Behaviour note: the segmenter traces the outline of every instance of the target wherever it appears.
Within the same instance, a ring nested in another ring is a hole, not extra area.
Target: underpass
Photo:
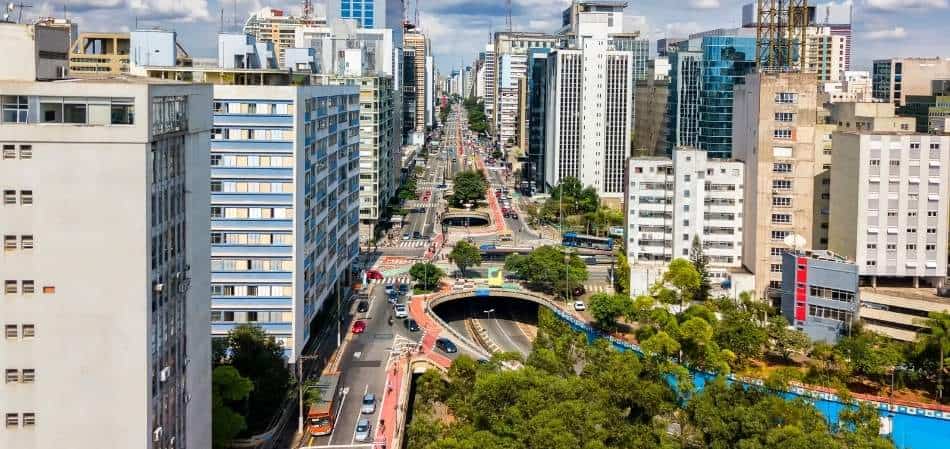
[[[473,296],[460,298],[437,304],[431,308],[431,313],[439,318],[458,335],[484,348],[490,352],[516,352],[526,357],[530,354],[536,332],[539,304],[533,301],[511,297],[506,297],[502,291],[498,291],[496,296]]]

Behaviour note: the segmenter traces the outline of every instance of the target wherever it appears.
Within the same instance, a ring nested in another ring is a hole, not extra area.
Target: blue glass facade
[[[528,107],[529,132],[527,158],[529,163],[523,168],[523,179],[528,182],[529,194],[544,191],[545,187],[544,167],[545,145],[545,122],[546,118],[545,101],[547,94],[547,73],[548,59],[551,49],[547,48],[530,48],[527,57]]]
[[[670,131],[668,138],[670,153],[675,146],[693,146],[710,152],[710,158],[730,158],[732,154],[732,123],[733,91],[735,82],[754,70],[755,38],[750,36],[707,35],[680,42],[669,55],[671,67],[670,76],[668,108]]]
[[[732,126],[733,88],[737,80],[751,72],[754,67],[755,49],[755,39],[750,37],[716,36],[703,37],[702,48],[702,71],[699,118],[699,148],[706,150],[711,158],[729,158],[732,154]]]
[[[340,17],[346,19],[356,19],[360,25],[365,28],[375,28],[375,0],[341,0]]]

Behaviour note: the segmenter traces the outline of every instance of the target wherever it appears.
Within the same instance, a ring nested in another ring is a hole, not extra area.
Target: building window
[[[3,195],[3,200],[5,205],[15,205],[16,203],[16,191],[14,190],[4,190]]]
[[[791,214],[772,214],[771,220],[773,224],[791,224]]]
[[[36,421],[35,417],[35,413],[23,413],[23,426],[28,427],[34,426]]]
[[[772,205],[778,207],[790,207],[792,203],[791,197],[780,197],[776,196],[772,198]]]
[[[19,150],[19,155],[20,159],[32,159],[32,145],[20,145]]]
[[[35,282],[32,280],[26,280],[22,281],[22,293],[27,294],[31,294],[35,293]]]
[[[21,241],[21,249],[26,250],[32,250],[34,247],[34,240],[32,235],[22,235],[20,239]]]
[[[782,241],[788,236],[789,232],[790,231],[778,231],[774,230],[770,232],[771,238],[771,240],[776,241]]]
[[[782,265],[780,264],[771,264],[770,267],[770,272],[776,273],[777,272],[782,272]]]
[[[773,189],[778,190],[788,190],[792,189],[792,180],[773,180],[772,185],[773,183]]]
[[[11,144],[4,144],[2,147],[2,159],[16,159],[16,153],[15,146]]]
[[[876,250],[877,248],[877,244],[875,243],[868,243],[865,247],[869,250]]]
[[[925,251],[935,251],[936,249],[936,245],[934,244],[926,244],[925,247]]]
[[[15,383],[19,381],[19,371],[16,369],[5,369],[5,383]]]
[[[776,139],[791,139],[792,137],[792,130],[790,129],[777,129],[773,130],[773,137]]]
[[[773,166],[773,172],[780,173],[790,173],[792,170],[792,164],[790,163],[774,163]]]
[[[780,122],[792,122],[794,119],[794,114],[789,112],[776,112],[775,115],[775,121]]]
[[[33,190],[20,190],[20,205],[33,205]]]
[[[8,123],[26,123],[28,119],[29,106],[28,105],[28,98],[25,96],[2,96],[3,122]]]
[[[5,423],[6,427],[17,427],[19,424],[19,417],[17,413],[6,413],[5,418]]]
[[[770,255],[773,256],[781,256],[786,250],[783,248],[775,247],[771,247],[770,250]]]
[[[22,372],[21,382],[24,383],[34,383],[35,381],[35,369],[24,369]]]
[[[35,326],[32,324],[23,324],[22,327],[22,336],[24,339],[29,338],[34,338],[35,336]]]
[[[938,211],[928,211],[927,214],[928,217],[937,217],[938,215]]]
[[[927,228],[926,233],[929,234],[935,234],[937,233],[937,229],[935,228]]]
[[[17,281],[15,280],[5,280],[4,283],[4,290],[5,294],[16,294],[18,291]]]
[[[17,325],[13,324],[5,324],[5,338],[9,339],[13,339],[18,338],[19,334]]]
[[[776,94],[775,101],[776,103],[785,104],[792,104],[796,102],[797,97],[797,93],[787,92],[780,92]]]
[[[17,246],[17,240],[16,236],[10,235],[5,235],[3,239],[4,243],[4,250],[9,251],[16,250]]]
[[[877,265],[876,260],[867,260],[866,263],[867,266],[875,266]]]

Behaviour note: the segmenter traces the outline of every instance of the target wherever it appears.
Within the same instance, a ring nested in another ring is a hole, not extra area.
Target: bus
[[[328,435],[332,433],[334,426],[340,399],[341,383],[342,373],[323,374],[315,386],[313,384],[312,388],[317,389],[318,393],[308,397],[309,405],[307,413],[307,420],[308,432],[313,436],[319,436]]]
[[[579,248],[587,248],[607,251],[611,251],[613,248],[613,239],[609,237],[599,237],[588,235],[578,234],[575,232],[567,232],[562,235],[562,245],[566,247]]]

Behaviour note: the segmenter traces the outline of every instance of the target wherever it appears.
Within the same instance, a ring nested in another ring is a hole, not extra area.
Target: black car
[[[357,307],[357,311],[360,313],[364,313],[368,311],[369,307],[369,303],[366,301],[360,301]]]
[[[436,347],[447,353],[454,353],[458,352],[457,346],[453,342],[446,338],[438,338],[435,343]]]
[[[420,329],[417,322],[413,319],[409,318],[404,320],[404,326],[411,332],[418,332]]]
[[[400,284],[397,288],[397,289],[400,294],[404,294],[408,293],[409,289],[409,284]]]
[[[420,239],[422,238],[422,234],[420,232],[416,231],[414,233],[413,231],[412,238],[415,239]]]

